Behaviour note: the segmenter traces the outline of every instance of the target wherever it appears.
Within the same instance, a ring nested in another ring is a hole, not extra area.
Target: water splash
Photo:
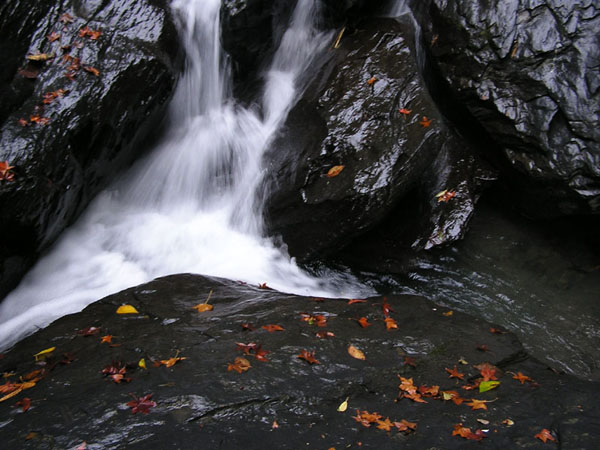
[[[261,237],[262,219],[254,199],[254,191],[262,176],[260,162],[263,151],[303,88],[301,81],[315,56],[328,45],[332,35],[317,30],[318,4],[316,0],[299,0],[267,76],[262,101],[263,116],[235,104],[231,96],[231,75],[219,44],[221,0],[174,0],[172,7],[181,23],[182,39],[188,56],[186,70],[172,102],[170,115],[173,125],[150,156],[137,164],[125,178],[98,196],[75,226],[67,230],[50,253],[39,262],[0,306],[0,347],[7,348],[26,335],[64,315],[79,311],[92,302],[114,292],[169,274],[191,272],[257,283],[267,282],[271,287],[282,291],[323,296],[359,296],[370,292],[345,274],[328,274],[327,280],[310,277],[267,239]]]

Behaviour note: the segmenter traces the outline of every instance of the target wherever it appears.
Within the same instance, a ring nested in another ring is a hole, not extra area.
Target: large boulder
[[[480,445],[492,449],[549,448],[595,449],[600,428],[599,384],[556,372],[526,353],[515,336],[492,324],[413,296],[377,297],[349,305],[348,299],[319,299],[289,295],[221,279],[180,274],[160,279],[102,299],[75,315],[65,317],[16,345],[10,352],[0,356],[0,371],[6,374],[2,386],[0,406],[2,449],[65,448],[115,448],[142,449],[151,448],[259,449],[270,448],[285,449],[316,448],[348,448],[463,449]],[[455,432],[457,424],[478,432],[483,444],[470,443]],[[474,388],[484,374],[500,383],[487,393]],[[545,428],[557,442],[544,444],[534,437]],[[139,314],[115,314],[121,304],[133,305]],[[199,312],[193,308],[209,298],[214,310]],[[365,354],[360,360],[347,352],[350,344]],[[367,412],[381,415],[361,422]],[[371,324],[359,325],[361,316]]]
[[[429,180],[424,182],[422,176],[440,154],[446,163],[451,159],[460,164],[463,159],[473,159],[475,167],[481,162],[463,147],[467,145],[448,127],[430,95],[415,56],[414,36],[411,24],[406,17],[401,22],[391,19],[370,19],[349,30],[343,35],[338,48],[329,50],[328,60],[289,115],[279,135],[266,153],[265,213],[270,234],[281,234],[291,255],[303,260],[344,247],[351,238],[364,233],[391,213],[402,197],[420,184],[426,193],[424,200],[430,207],[426,215],[437,219],[415,239],[421,247],[431,247],[460,237],[462,231],[443,232],[447,226],[442,224],[454,207],[459,207],[463,214],[461,229],[467,224],[473,209],[464,200],[476,200],[479,195],[470,189],[478,189],[483,183],[467,183],[459,190],[460,176],[448,176],[457,173],[451,165],[440,164],[428,174]],[[436,189],[457,191],[457,197],[450,203],[442,205],[435,199]],[[478,177],[477,171],[459,167],[459,172],[469,177]],[[329,170],[336,166],[345,166],[339,175],[330,178]],[[399,220],[415,220],[411,216]],[[446,213],[433,213],[443,209]]]
[[[145,148],[140,143],[163,115],[177,78],[177,59],[180,54],[176,31],[166,1],[135,0],[102,2],[80,0],[56,2],[21,1],[4,2],[0,8],[0,53],[2,60],[0,90],[5,94],[0,111],[0,160],[14,166],[0,182],[0,231],[4,237],[0,249],[0,297],[12,288],[35,259],[81,211],[92,197],[122,168]]]
[[[506,178],[517,193],[512,199],[529,215],[540,217],[567,214],[600,213],[600,118],[598,108],[600,101],[600,34],[600,7],[597,2],[586,0],[547,0],[543,1],[505,0],[490,2],[486,0],[466,1],[433,0],[430,7],[431,29],[426,38],[436,61],[459,101],[484,128],[491,140],[498,144],[503,159],[509,168]]]

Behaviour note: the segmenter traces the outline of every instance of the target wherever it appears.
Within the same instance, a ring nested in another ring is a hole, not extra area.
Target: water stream
[[[157,148],[111,188],[99,195],[79,221],[66,232],[50,252],[32,269],[19,286],[0,305],[0,347],[7,348],[26,335],[64,315],[79,311],[92,302],[114,292],[169,274],[191,272],[268,285],[280,291],[323,296],[363,296],[373,292],[346,275],[332,273],[320,279],[308,275],[268,240],[262,237],[262,214],[253,194],[261,178],[261,157],[270,139],[302,90],[301,82],[314,57],[331,44],[333,33],[318,31],[314,24],[319,17],[319,1],[299,0],[267,74],[261,105],[262,115],[235,103],[232,96],[230,71],[220,46],[220,0],[174,0],[171,5],[179,19],[187,58],[187,66],[171,105],[170,117],[172,125]]]

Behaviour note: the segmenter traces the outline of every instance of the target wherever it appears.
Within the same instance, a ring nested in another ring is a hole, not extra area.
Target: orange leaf
[[[99,70],[93,67],[89,66],[83,66],[83,69],[89,73],[90,73],[95,76],[99,76],[100,74]]]
[[[399,108],[399,112],[405,116],[410,115],[412,112],[413,111],[405,108],[401,108],[400,110]]]
[[[327,177],[332,178],[337,176],[344,170],[345,166],[343,165],[337,165],[328,170]]]
[[[360,299],[349,299],[347,304],[349,305],[357,303],[366,303],[367,301],[368,300]]]
[[[464,379],[464,374],[458,372],[456,365],[454,365],[454,367],[452,370],[447,368],[444,369],[450,374],[449,377],[449,378],[453,378]]]
[[[279,325],[276,325],[271,324],[267,325],[264,325],[261,327],[269,332],[282,331],[284,331],[284,328]]]
[[[350,355],[354,358],[362,360],[366,360],[365,354],[360,350],[352,345],[350,345],[347,350]]]
[[[534,436],[536,438],[541,440],[545,443],[549,440],[551,441],[555,441],[555,438],[554,438],[549,430],[544,428],[538,433]]]
[[[370,78],[367,82],[369,86],[373,85],[376,81],[378,81],[376,77],[374,77]]]
[[[59,39],[60,39],[61,35],[62,34],[55,32],[53,32],[47,36],[48,41],[51,43]]]
[[[487,436],[480,430],[477,430],[473,433],[470,428],[462,427],[462,423],[454,426],[454,430],[452,434],[453,436],[457,435],[466,439],[471,440],[480,441]]]
[[[242,357],[236,357],[233,364],[228,364],[228,371],[235,371],[238,373],[240,373],[248,371],[251,366],[250,362],[246,359]]]
[[[514,376],[512,378],[516,380],[520,381],[521,384],[523,384],[526,382],[524,381],[533,382],[533,379],[523,374],[520,371],[516,374],[513,373]]]
[[[161,365],[164,365],[168,368],[172,367],[174,365],[180,361],[187,359],[186,357],[173,357],[166,360],[160,360]]]
[[[17,402],[16,405],[17,406],[22,406],[22,411],[25,412],[30,408],[31,403],[31,399],[29,398],[23,398],[23,399]]]
[[[360,317],[362,318],[358,319],[358,323],[359,323],[361,327],[365,328],[372,325],[373,324],[369,323],[367,318],[365,317]]]
[[[106,335],[102,337],[101,338],[101,344],[104,343],[112,343],[112,340],[113,336],[111,335]]]
[[[408,421],[404,419],[403,419],[399,422],[395,422],[393,423],[396,428],[401,432],[406,431],[415,431],[417,428],[417,423],[413,423]]]
[[[396,322],[393,318],[389,317],[387,317],[383,320],[385,320],[386,328],[388,330],[394,329],[398,329],[398,326]]]
[[[378,420],[376,421],[377,425],[377,429],[388,431],[391,431],[391,427],[395,425],[388,419],[390,418],[386,418],[384,421],[380,420]]]
[[[420,394],[414,393],[405,393],[404,392],[403,397],[410,399],[415,402],[423,403],[427,403],[421,396]]]
[[[406,378],[399,376],[401,383],[399,386],[399,389],[405,392],[407,392],[411,394],[416,394],[417,390],[416,386],[414,386],[413,378]]]
[[[305,360],[311,364],[320,364],[320,362],[314,358],[315,352],[308,352],[307,350],[303,349],[300,354],[297,357]]]
[[[391,307],[387,301],[387,298],[384,297],[384,300],[382,305],[382,309],[385,317],[389,317],[390,312],[392,312],[394,311]]]
[[[202,303],[193,307],[193,309],[195,309],[199,312],[201,312],[212,311],[214,307],[213,305],[206,303]]]
[[[429,119],[425,116],[424,115],[422,119],[419,123],[425,128],[429,127],[431,125],[432,121],[432,119]]]
[[[438,204],[440,202],[448,202],[453,198],[456,196],[456,191],[452,191],[444,190],[435,195],[438,200]]]
[[[486,403],[488,402],[484,400],[471,399],[471,402],[467,403],[466,404],[466,405],[471,406],[473,410],[483,409],[486,410],[488,409]]]

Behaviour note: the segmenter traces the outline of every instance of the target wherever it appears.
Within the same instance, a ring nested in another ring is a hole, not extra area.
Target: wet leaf
[[[475,430],[477,431],[473,433],[469,428],[463,427],[462,423],[461,423],[454,426],[454,431],[452,432],[452,436],[458,435],[463,438],[470,440],[480,441],[487,436],[480,430]]]
[[[150,409],[157,406],[156,402],[151,400],[153,394],[148,394],[142,397],[138,398],[134,394],[130,394],[134,399],[126,404],[132,409],[132,414],[136,414],[136,413],[140,412],[144,414],[148,414]]]
[[[414,357],[406,356],[404,358],[404,365],[409,365],[413,367],[416,367],[416,360]]]
[[[326,316],[322,315],[314,315],[303,313],[299,316],[301,316],[301,320],[306,322],[311,325],[315,325],[321,327],[325,327],[327,324],[327,320]]]
[[[35,123],[41,125],[47,125],[49,122],[50,124],[50,119],[45,117],[42,117],[36,114],[30,116],[30,122]]]
[[[78,335],[86,337],[96,335],[100,332],[100,328],[92,326],[93,327],[88,327],[84,329],[77,331]]]
[[[484,352],[490,351],[488,346],[483,344],[481,345],[476,346],[477,350]]]
[[[493,365],[489,363],[482,363],[473,367],[477,368],[480,372],[481,376],[483,377],[483,381],[497,380],[499,375],[500,369]]]
[[[22,69],[19,70],[18,73],[25,78],[30,79],[36,79],[41,71],[41,69],[39,66],[32,63],[28,63],[27,66]]]
[[[412,110],[410,110],[405,108],[401,108],[400,107],[399,112],[406,117],[412,113]]]
[[[138,310],[134,307],[132,305],[124,304],[126,305],[121,305],[116,311],[117,314],[139,314]]]
[[[17,395],[21,392],[23,391],[23,387],[18,387],[17,389],[10,393],[0,398],[0,402],[6,401],[7,400]]]
[[[56,348],[57,347],[52,347],[43,350],[34,355],[35,361],[37,361],[42,360],[51,355],[51,354]]]
[[[263,347],[260,344],[255,350],[255,355],[254,355],[256,359],[262,362],[266,362],[270,361],[266,358],[266,355],[270,352],[261,348]]]
[[[271,333],[271,332],[280,331],[284,331],[284,329],[282,326],[274,324],[267,324],[269,325],[264,325],[260,328],[262,328]]]
[[[258,285],[258,288],[261,289],[270,289],[266,282],[264,283],[262,283]]]
[[[534,436],[536,438],[540,440],[545,443],[549,440],[551,441],[555,441],[556,439],[554,438],[549,430],[544,428],[538,433]]]
[[[65,13],[61,15],[58,20],[62,23],[65,24],[72,23],[74,19],[73,18],[70,14],[66,13]]]
[[[337,176],[344,170],[345,166],[343,165],[339,165],[335,166],[328,170],[327,177],[332,178]]]
[[[489,425],[491,421],[479,418],[475,420],[479,421],[478,422],[484,425]]]
[[[42,103],[45,104],[51,104],[56,98],[61,97],[67,94],[68,94],[69,91],[61,89],[52,92],[48,92],[44,94],[43,95],[43,99]]]
[[[179,357],[175,356],[177,357],[172,357],[166,360],[160,360],[161,365],[163,365],[169,368],[173,366],[179,362],[188,359],[185,357]]]
[[[387,301],[387,298],[384,297],[383,303],[382,305],[382,309],[385,317],[389,317],[390,313],[390,312],[394,312],[394,311],[391,307]]]
[[[86,72],[90,73],[95,76],[99,76],[100,74],[99,70],[91,66],[82,66],[82,67]]]
[[[417,423],[410,422],[404,419],[403,419],[399,422],[395,422],[393,423],[396,428],[401,432],[408,431],[416,431],[417,427]]]
[[[233,364],[228,364],[228,371],[235,371],[240,374],[247,371],[252,367],[250,363],[246,358],[240,357],[236,357]]]
[[[511,373],[513,376],[512,378],[519,381],[522,385],[523,384],[527,381],[529,382],[533,382],[533,379],[523,374],[519,371],[517,374]]]
[[[113,336],[111,335],[106,335],[102,337],[101,336],[101,340],[100,344],[105,343],[111,344]]]
[[[51,32],[47,37],[48,41],[51,43],[59,39],[60,39],[61,35],[62,34],[55,32]]]
[[[365,317],[360,317],[362,318],[358,319],[358,323],[359,323],[361,327],[365,328],[372,325],[373,324],[369,323],[367,318]]]
[[[15,167],[10,165],[8,161],[1,161],[0,164],[0,180],[5,180],[10,181],[14,178],[14,174],[10,171]]]
[[[384,319],[386,326],[386,328],[388,331],[394,329],[398,329],[398,326],[396,322],[393,318],[389,317],[387,317]]]
[[[458,371],[456,365],[454,365],[454,367],[452,370],[447,368],[445,368],[446,372],[450,373],[449,374],[449,378],[455,378],[463,380],[464,378],[464,374],[459,372]]]
[[[139,367],[145,370],[147,369],[146,365],[145,358],[141,358],[138,363],[138,367]]]
[[[40,53],[27,55],[26,58],[27,59],[31,61],[39,61],[43,62],[55,58],[55,53],[51,52],[53,53]]]
[[[320,362],[314,358],[315,352],[309,352],[305,349],[303,349],[299,355],[297,357],[305,360],[311,364],[320,364]]]
[[[394,426],[392,422],[388,419],[390,418],[386,418],[385,420],[378,420],[376,421],[377,425],[377,429],[383,430],[386,431],[391,431],[391,427]]]
[[[473,410],[483,409],[486,410],[488,409],[486,403],[489,401],[483,400],[471,399],[471,402],[467,403],[466,404],[466,405],[471,406]]]
[[[347,397],[345,401],[340,404],[337,409],[338,412],[344,412],[346,411],[348,407],[348,403],[349,397]]]
[[[456,405],[458,405],[462,404],[465,400],[466,399],[461,398],[458,392],[456,391],[442,391],[442,398],[446,401],[452,400]]]
[[[429,127],[431,125],[432,121],[432,119],[429,119],[425,116],[423,116],[421,121],[419,123],[425,128]]]
[[[347,303],[349,305],[351,305],[357,303],[366,303],[367,301],[368,300],[360,299],[349,299]]]
[[[398,375],[401,381],[401,384],[399,385],[399,389],[407,393],[414,394],[417,392],[417,388],[414,384],[413,378],[405,378]]]
[[[453,311],[449,311],[442,313],[444,316],[449,317],[453,316]]]
[[[479,385],[479,392],[482,393],[496,388],[500,385],[500,381],[482,381]]]
[[[100,30],[92,30],[87,26],[79,30],[79,37],[87,37],[91,39],[92,40],[97,40],[103,32]]]
[[[377,81],[379,80],[375,77],[370,78],[367,82],[367,84],[371,86],[372,85]]]
[[[366,358],[365,354],[360,350],[354,346],[350,345],[347,350],[350,355],[351,356],[356,359],[363,360],[367,359]]]
[[[507,426],[512,426],[514,425],[514,421],[510,419],[506,419],[502,421],[502,425],[503,424]]]
[[[213,306],[213,305],[205,303],[201,303],[193,307],[193,309],[195,309],[199,312],[201,312],[212,311],[214,307]]]
[[[276,429],[279,428],[279,425],[277,421],[275,419],[272,424],[272,429]]]
[[[23,398],[23,399],[17,402],[16,405],[17,406],[22,406],[22,412],[26,412],[30,407],[31,403],[31,399],[29,398]]]
[[[446,203],[456,196],[456,191],[443,190],[434,196],[438,199],[438,203],[440,202],[444,202]]]

